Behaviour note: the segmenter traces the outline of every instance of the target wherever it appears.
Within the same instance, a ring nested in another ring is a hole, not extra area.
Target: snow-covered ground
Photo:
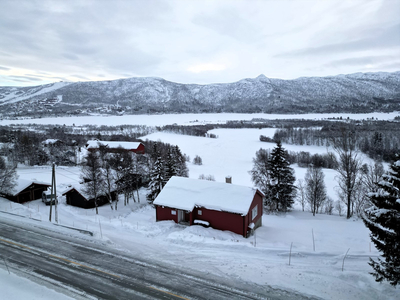
[[[369,233],[361,220],[353,219],[348,220],[337,215],[318,215],[313,217],[311,213],[296,210],[285,215],[263,215],[263,227],[256,230],[256,235],[247,239],[235,234],[197,226],[186,227],[170,221],[155,223],[155,209],[145,204],[145,190],[141,189],[141,203],[131,203],[125,207],[120,201],[118,211],[113,210],[107,205],[101,207],[98,217],[92,209],[86,210],[66,205],[63,197],[58,208],[60,224],[93,231],[96,238],[107,240],[113,245],[149,259],[159,260],[180,266],[184,260],[188,268],[211,273],[227,278],[238,278],[256,283],[299,292],[320,297],[324,299],[400,299],[400,290],[392,287],[387,283],[376,283],[370,273],[372,269],[368,264],[369,256],[376,257],[379,253],[370,242]],[[199,166],[189,163],[190,178],[198,178],[199,174],[213,175],[217,181],[224,181],[225,175],[231,175],[235,184],[251,186],[249,171],[252,167],[252,159],[259,148],[274,147],[274,144],[259,142],[259,134],[271,136],[274,130],[266,129],[218,129],[212,131],[219,137],[215,139],[164,133],[154,133],[143,138],[176,144],[193,159],[196,154],[203,158],[203,165]],[[0,198],[0,210],[42,220],[43,226],[53,226],[47,221],[49,209],[39,199],[22,205]],[[76,167],[58,167],[56,172],[57,190],[60,193],[70,184],[80,181],[80,170]],[[27,168],[18,168],[19,178],[32,179],[51,182],[51,167]],[[11,293],[19,287],[0,262],[0,281],[10,283],[1,287]],[[325,178],[329,195],[336,200],[335,185],[335,171],[325,170]],[[288,150],[324,153],[325,147],[283,145]],[[304,178],[305,170],[295,166],[296,178]],[[36,287],[33,298],[46,288]],[[343,258],[348,249],[350,249],[347,257],[342,271]],[[45,296],[40,299],[53,299],[57,296]],[[291,261],[289,266],[289,252],[292,243]],[[103,228],[100,236],[99,220]],[[313,248],[313,234],[315,239],[315,252]]]
[[[142,138],[155,141],[160,140],[167,143],[178,145],[184,154],[188,154],[191,160],[197,155],[201,156],[203,165],[190,165],[190,178],[199,178],[200,174],[209,175],[213,175],[216,181],[224,182],[226,176],[232,176],[232,183],[247,186],[253,186],[249,172],[252,168],[252,160],[255,156],[256,151],[262,148],[266,149],[275,147],[275,143],[266,143],[259,140],[260,135],[272,137],[275,131],[272,127],[264,129],[216,129],[208,132],[213,133],[219,137],[217,139],[182,135],[172,133],[158,132],[148,135]],[[286,150],[299,152],[304,151],[322,154],[327,152],[326,147],[310,146],[289,145],[283,144]],[[324,171],[328,193],[333,199],[337,198],[335,190],[336,183],[334,178],[337,171],[326,169]],[[296,178],[304,178],[306,172],[305,168],[294,167]]]
[[[68,300],[74,299],[63,294],[36,283],[30,280],[17,275],[13,273],[8,273],[6,269],[0,268],[0,279],[1,299],[21,299],[38,300],[47,299]],[[22,286],[24,288],[17,288]]]
[[[149,115],[134,115],[112,116],[82,116],[59,118],[22,119],[18,120],[0,120],[0,125],[21,124],[50,124],[72,126],[72,125],[81,126],[90,124],[99,126],[104,125],[112,126],[125,125],[136,125],[161,126],[173,124],[184,125],[214,124],[237,120],[250,120],[258,118],[274,120],[277,119],[301,119],[316,120],[332,118],[338,118],[358,120],[366,119],[391,120],[400,115],[400,112],[391,112],[389,113],[372,113],[358,114],[342,113],[320,114],[295,114],[291,115],[277,114],[267,114],[259,113],[255,114],[229,113],[187,114],[171,114]]]

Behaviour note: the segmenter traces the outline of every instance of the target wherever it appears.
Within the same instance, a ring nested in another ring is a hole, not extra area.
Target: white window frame
[[[202,215],[202,210],[198,210],[198,215]]]
[[[171,214],[174,215],[176,215],[176,210],[171,210]]]
[[[258,213],[258,203],[252,210],[252,220],[256,219],[254,218],[257,217]]]

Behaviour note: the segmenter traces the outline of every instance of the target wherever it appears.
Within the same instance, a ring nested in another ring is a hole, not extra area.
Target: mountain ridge
[[[145,113],[187,113],[216,112],[234,112],[297,113],[320,112],[363,112],[400,110],[400,71],[390,73],[379,72],[344,74],[322,77],[301,77],[289,80],[269,78],[262,74],[254,78],[245,78],[232,83],[198,84],[189,84],[177,83],[156,77],[139,77],[102,81],[72,82],[58,82],[45,85],[30,87],[0,87],[0,105],[3,111],[2,116],[23,115],[82,114],[96,111],[113,114],[130,113],[134,114]]]

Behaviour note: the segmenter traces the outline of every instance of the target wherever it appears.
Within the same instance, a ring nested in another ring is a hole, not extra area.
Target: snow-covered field
[[[96,216],[94,210],[86,210],[66,205],[63,198],[58,208],[60,224],[94,231],[96,238],[107,240],[116,247],[153,259],[180,265],[184,261],[188,268],[211,273],[224,277],[238,278],[256,283],[299,292],[327,299],[400,299],[400,290],[392,287],[387,283],[376,283],[370,274],[372,270],[368,264],[369,256],[375,257],[379,254],[370,242],[369,233],[361,220],[353,219],[348,220],[337,215],[318,215],[313,217],[311,213],[296,210],[284,215],[263,215],[263,226],[256,231],[256,236],[247,239],[235,234],[197,226],[187,227],[170,222],[155,222],[155,210],[145,203],[145,190],[141,190],[141,204],[132,202],[126,207],[120,202],[118,211],[113,211],[107,205],[100,208],[100,214]],[[211,131],[218,135],[217,139],[187,136],[165,133],[154,133],[143,138],[176,144],[193,159],[198,154],[203,160],[203,165],[199,166],[189,163],[190,178],[197,178],[201,174],[214,176],[217,181],[224,181],[225,176],[230,175],[233,179],[233,183],[248,186],[252,185],[248,172],[252,167],[252,159],[259,148],[273,148],[274,144],[259,142],[259,134],[271,136],[274,131],[269,129],[218,129]],[[0,210],[42,220],[43,226],[51,226],[47,220],[49,208],[39,200],[21,205],[0,198]],[[57,190],[60,194],[68,185],[79,181],[80,171],[78,167],[58,167],[56,172]],[[17,169],[21,178],[51,182],[51,167],[26,168]],[[19,287],[0,262],[1,287],[8,292],[17,291]],[[324,170],[329,195],[334,199],[338,199],[335,192],[335,170]],[[324,153],[325,147],[282,145],[288,150]],[[296,178],[304,178],[305,170],[295,166]],[[47,288],[36,287],[33,298]],[[54,299],[59,297],[45,294],[41,299]],[[345,253],[350,249],[342,272],[342,264]],[[289,266],[289,252],[292,243],[291,264]],[[100,236],[99,219],[102,225],[102,237]],[[313,248],[312,233],[315,238],[315,252]]]
[[[261,142],[258,137],[261,135],[272,137],[275,131],[272,127],[264,129],[217,129],[208,131],[218,136],[217,139],[192,136],[188,136],[171,133],[158,132],[148,135],[142,138],[155,141],[160,140],[167,143],[178,145],[185,154],[189,155],[191,161],[197,155],[201,156],[203,165],[190,165],[190,172],[189,177],[198,179],[201,174],[208,175],[213,175],[216,181],[224,182],[226,176],[231,176],[234,184],[249,186],[253,186],[249,172],[252,168],[252,160],[255,156],[255,153],[261,148],[271,148],[276,147],[274,143]],[[334,180],[336,173],[334,170],[324,170],[325,180],[329,194],[333,199],[337,198],[335,190],[336,184]],[[284,145],[284,148],[290,151],[307,151],[311,153],[327,153],[327,148],[315,146]],[[303,178],[306,172],[305,168],[294,167],[297,178]]]
[[[207,124],[226,123],[227,121],[242,120],[250,120],[260,118],[273,120],[278,119],[301,119],[316,120],[332,118],[338,118],[358,120],[366,119],[391,120],[400,115],[400,112],[391,112],[389,113],[372,113],[358,114],[342,113],[320,114],[295,114],[291,115],[277,114],[267,114],[259,113],[255,114],[229,113],[189,114],[171,114],[149,115],[134,115],[112,116],[82,116],[58,118],[23,119],[15,120],[0,120],[0,125],[21,124],[49,124],[70,126],[96,125],[100,126],[103,125],[113,126],[124,125],[136,125],[159,126],[169,125],[175,123],[179,125],[192,125]]]
[[[6,269],[0,268],[0,279],[1,299],[21,299],[38,300],[47,299],[68,300],[73,298],[51,289],[36,283],[30,280],[17,275],[13,273],[8,273]],[[24,288],[17,288],[22,286]]]

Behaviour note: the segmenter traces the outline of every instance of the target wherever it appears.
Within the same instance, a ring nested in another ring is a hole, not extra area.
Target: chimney
[[[227,183],[231,184],[232,182],[232,177],[231,176],[227,176],[226,179],[226,183]]]

